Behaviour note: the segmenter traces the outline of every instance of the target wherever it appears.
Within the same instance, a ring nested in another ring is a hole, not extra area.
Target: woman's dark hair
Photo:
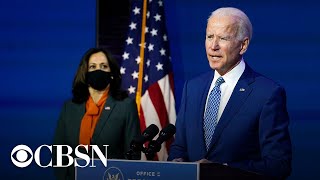
[[[89,92],[87,83],[85,78],[88,71],[88,65],[90,57],[94,54],[100,52],[104,53],[107,58],[111,72],[113,78],[112,79],[110,83],[110,89],[109,94],[114,98],[117,100],[122,100],[127,97],[128,97],[128,95],[126,91],[121,90],[121,76],[119,67],[116,60],[113,58],[109,52],[103,49],[99,48],[91,48],[84,54],[80,63],[77,71],[73,81],[72,92],[73,96],[72,101],[79,104],[87,101],[89,97]]]

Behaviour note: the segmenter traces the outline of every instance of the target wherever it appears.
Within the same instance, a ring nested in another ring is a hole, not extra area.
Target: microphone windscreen
[[[176,127],[174,125],[170,124],[168,125],[160,131],[159,136],[156,141],[161,144],[165,141],[166,141],[173,136],[176,132]]]
[[[154,124],[152,124],[146,128],[142,133],[142,134],[136,137],[135,137],[133,141],[136,143],[143,144],[148,141],[150,141],[158,134],[159,130],[159,128]]]
[[[151,124],[148,128],[146,128],[142,134],[142,136],[146,138],[146,141],[150,141],[151,140],[158,134],[159,130],[159,129],[155,124]]]
[[[174,125],[170,124],[168,125],[163,129],[162,128],[162,132],[173,134],[175,134],[176,130],[176,127]]]

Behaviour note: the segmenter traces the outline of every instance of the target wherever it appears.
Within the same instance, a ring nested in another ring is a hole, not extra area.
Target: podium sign
[[[76,180],[139,180],[151,180],[155,179],[159,180],[161,179],[166,180],[171,179],[175,179],[194,180],[199,179],[199,163],[178,163],[170,162],[148,161],[122,160],[117,160],[111,159],[107,161],[107,166],[106,168],[100,160],[94,160],[94,165],[97,167],[92,167],[88,166],[83,168],[76,166],[75,173]],[[76,159],[78,164],[85,164],[85,161],[81,159]]]

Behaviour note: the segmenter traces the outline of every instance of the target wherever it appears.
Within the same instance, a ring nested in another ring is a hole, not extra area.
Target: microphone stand
[[[131,160],[140,160],[141,158],[141,152],[137,152],[132,150],[131,148],[125,155],[126,157],[126,159]]]
[[[128,160],[140,160],[141,156],[141,151],[144,152],[145,150],[145,149],[142,144],[134,143],[133,142],[130,146],[130,150],[128,152],[127,151],[125,155]]]
[[[147,160],[149,160],[153,161],[156,153],[160,151],[161,147],[161,145],[159,146],[155,140],[154,140],[150,141],[150,142],[147,149],[146,147],[145,150],[145,152],[144,152],[146,156]]]
[[[150,151],[146,151],[145,153],[147,160],[154,161],[155,153],[156,152]]]
[[[136,149],[134,148],[130,148],[130,149],[126,154],[126,158],[129,160],[139,160],[140,158],[141,152],[145,153],[147,160],[153,161],[155,156],[156,152],[159,152],[155,150],[154,146],[150,145],[152,141],[149,144],[148,148],[141,147]]]

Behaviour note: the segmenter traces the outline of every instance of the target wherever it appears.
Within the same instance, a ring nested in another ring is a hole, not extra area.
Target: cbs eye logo
[[[33,157],[33,153],[32,151],[28,146],[24,145],[17,145],[11,152],[11,161],[18,167],[23,168],[29,166],[32,161]],[[28,160],[28,152],[31,156]],[[15,156],[16,158],[12,157]]]

